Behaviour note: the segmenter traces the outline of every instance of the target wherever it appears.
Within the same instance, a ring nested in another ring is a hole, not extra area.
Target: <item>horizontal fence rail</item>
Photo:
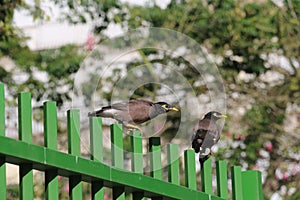
[[[31,93],[20,93],[18,97],[18,116],[19,140],[5,137],[5,108],[4,85],[0,83],[0,199],[6,199],[6,163],[11,163],[19,166],[19,183],[20,199],[28,200],[34,198],[33,169],[45,172],[45,198],[51,200],[59,200],[58,176],[63,176],[69,178],[69,198],[75,200],[83,199],[82,182],[88,182],[91,186],[91,199],[97,200],[104,199],[104,187],[112,188],[112,198],[118,200],[125,199],[125,194],[132,193],[131,198],[137,200],[146,197],[154,199],[220,200],[229,199],[227,165],[225,161],[217,161],[216,170],[217,194],[214,194],[212,184],[212,164],[210,158],[205,162],[201,171],[201,185],[202,191],[197,191],[195,152],[190,149],[184,151],[184,169],[185,185],[180,185],[180,177],[178,149],[178,145],[172,144],[167,144],[168,176],[168,180],[162,180],[163,176],[160,138],[156,137],[149,138],[150,166],[150,176],[143,175],[143,154],[142,138],[139,131],[133,131],[130,137],[131,151],[131,171],[124,170],[124,155],[122,125],[114,124],[110,125],[112,166],[103,163],[102,124],[101,118],[93,117],[89,118],[90,128],[90,149],[91,155],[90,159],[81,157],[80,146],[80,125],[79,110],[73,109],[67,111],[68,143],[68,153],[64,153],[57,150],[57,119],[56,102],[44,102],[44,147],[32,143],[32,116]],[[261,173],[253,170],[241,171],[241,167],[235,165],[231,168],[232,188],[232,200],[263,200],[262,192]]]

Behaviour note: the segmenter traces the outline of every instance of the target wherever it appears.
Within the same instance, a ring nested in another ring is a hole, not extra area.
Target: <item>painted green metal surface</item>
[[[131,162],[132,170],[133,172],[142,174],[143,172],[143,154],[142,149],[143,151],[142,142],[142,137],[140,132],[138,131],[133,131],[132,135],[130,136],[132,153]]]
[[[254,170],[251,170],[247,171],[243,171],[242,174],[242,180],[243,188],[247,188],[248,189],[243,189],[243,200],[263,200],[262,185],[262,181],[261,172]]]
[[[203,167],[201,170],[201,179],[202,187],[202,191],[208,194],[213,194],[212,183],[212,172],[211,157],[204,162]]]
[[[4,156],[0,156],[0,199],[6,199],[6,165],[5,158]]]
[[[97,117],[92,117],[89,119],[90,125],[90,144],[91,160],[93,160],[101,162],[103,161],[103,153],[102,126],[102,119]],[[91,191],[92,199],[95,200],[100,200],[104,199],[104,188],[103,181],[92,181],[92,187]]]
[[[0,83],[0,136],[5,136],[5,105],[4,88],[4,84]],[[0,199],[6,199],[6,170],[5,157],[0,157]]]
[[[104,186],[103,181],[92,181],[91,184],[91,194],[92,200],[103,200],[104,198]]]
[[[67,111],[67,116],[68,134],[68,153],[76,156],[80,156],[80,125],[79,110],[73,109]]]
[[[90,147],[91,159],[94,160],[102,162],[103,160],[103,149],[102,130],[102,119],[98,117],[90,117],[89,121],[90,125]]]
[[[31,94],[26,92],[22,93],[20,93],[18,97],[18,120],[19,130],[18,128],[19,134],[19,139],[25,142],[32,143],[32,113],[31,98]]]
[[[123,140],[122,125],[118,124],[113,124],[110,126],[111,136],[111,141],[112,161],[112,166],[113,166],[119,169],[123,169],[124,168],[124,164],[123,145]],[[124,187],[115,186],[112,190],[113,196],[113,200],[125,200],[125,194]]]
[[[32,143],[32,113],[31,98],[31,94],[26,92],[22,93],[20,93],[18,97],[18,119],[19,129],[18,127],[19,135],[19,139],[27,143]],[[33,199],[34,195],[33,184],[33,175],[32,164],[25,163],[25,164],[21,163],[19,168],[19,172],[20,174],[19,179],[20,185],[19,183],[20,189],[20,199]]]
[[[44,103],[44,146],[50,149],[57,150],[57,117],[56,106],[56,102],[51,102],[50,101]],[[59,198],[58,185],[58,179],[57,170],[55,169],[50,169],[46,171],[45,172],[45,196],[47,200],[58,200]]]
[[[217,186],[218,196],[219,196],[225,199],[228,199],[228,183],[227,170],[227,166],[226,161],[224,161],[220,160],[222,161],[217,161],[216,165],[217,181]]]
[[[180,199],[198,199],[209,200],[209,195],[201,192],[189,189],[185,187],[158,180],[141,174],[126,171],[110,167],[102,163],[93,161],[83,158],[45,148],[40,146],[26,143],[9,138],[3,137],[0,136],[0,155],[6,155],[6,161],[13,164],[18,164],[29,160],[33,163],[33,167],[38,170],[43,171],[50,166],[57,169],[60,176],[68,176],[81,174],[81,180],[87,182],[104,180],[104,185],[109,187],[121,185],[141,191],[146,191],[146,197],[151,197],[154,195],[160,195],[171,198]],[[221,198],[211,196],[211,199],[217,200],[221,200]]]
[[[122,169],[124,168],[124,164],[123,145],[123,138],[122,129],[122,125],[118,124],[113,124],[110,126],[111,136],[111,143],[112,161],[112,166]]]
[[[131,155],[132,155],[131,159],[131,163],[132,171],[136,173],[143,174],[143,153],[142,138],[141,134],[139,131],[135,130],[134,132],[133,130],[131,137],[130,135],[131,145],[131,151],[132,149]],[[132,195],[132,199],[135,200],[142,200],[144,196],[143,192],[133,192]]]
[[[45,173],[45,198],[48,200],[57,200],[59,199],[58,182],[58,173],[56,169],[52,169],[50,170],[46,170]]]
[[[20,185],[20,199],[23,200],[33,199],[34,198],[33,181],[33,175],[32,164],[21,164],[19,169],[20,181],[19,179]]]
[[[56,102],[50,101],[44,103],[44,146],[54,150],[57,150],[57,119]]]
[[[76,175],[74,176],[70,176],[69,179],[69,194],[70,200],[82,200],[82,184],[80,175]]]
[[[243,200],[243,189],[242,184],[241,167],[239,166],[233,166],[232,168],[231,166],[232,182],[232,199],[235,200]]]
[[[180,184],[179,167],[179,162],[178,149],[178,145],[176,144],[169,144],[167,145],[167,149],[168,167],[168,181],[174,184],[178,185]]]
[[[80,125],[79,110],[72,109],[67,111],[67,115],[68,133],[68,148],[69,154],[79,157],[80,157]],[[69,177],[69,196],[71,200],[81,200],[82,198],[82,184],[81,179],[79,175],[74,175]]]
[[[4,86],[1,82],[0,84],[0,134],[1,136],[5,136],[5,103],[4,90]]]
[[[70,199],[82,199],[82,181],[91,182],[91,198],[95,200],[104,199],[104,187],[112,188],[113,199],[120,200],[125,200],[125,191],[131,193],[134,200],[140,200],[146,197],[154,199],[186,199],[219,200],[228,199],[227,171],[226,162],[222,161],[217,162],[217,175],[218,197],[212,194],[212,175],[211,160],[206,161],[201,172],[204,193],[197,191],[195,154],[193,150],[185,150],[184,157],[186,187],[179,185],[179,174],[178,145],[172,144],[167,145],[168,173],[168,182],[162,181],[162,164],[160,138],[150,138],[149,141],[151,177],[143,175],[142,137],[138,131],[134,131],[131,136],[132,162],[132,172],[124,171],[123,139],[122,126],[117,124],[111,125],[111,135],[112,167],[103,163],[102,124],[101,118],[94,117],[90,118],[91,159],[80,158],[80,127],[79,110],[71,110],[67,111],[68,129],[68,154],[57,151],[57,115],[55,102],[45,102],[44,107],[44,147],[32,144],[32,120],[31,93],[21,93],[18,97],[19,140],[5,137],[5,119],[4,86],[0,82],[0,199],[6,199],[6,175],[5,163],[12,163],[20,166],[20,199],[33,199],[33,168],[45,172],[45,199],[58,200],[58,175],[69,177]],[[241,172],[241,168],[235,166],[231,168],[232,174],[233,200],[263,200],[262,190],[261,175],[259,171],[249,171]]]
[[[197,189],[196,174],[195,156],[195,154],[194,150],[190,149],[189,150],[185,150],[184,154],[184,158],[185,174],[185,183],[186,187],[191,188],[189,189],[195,190]]]
[[[153,138],[149,138],[149,142],[150,160],[150,171],[151,177],[161,180],[162,178],[162,170],[161,153],[160,138],[158,137],[151,137]]]

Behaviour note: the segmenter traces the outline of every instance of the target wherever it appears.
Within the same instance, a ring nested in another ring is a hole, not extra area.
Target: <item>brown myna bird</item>
[[[211,154],[211,147],[215,144],[217,143],[220,138],[220,131],[216,123],[217,121],[218,120],[222,118],[226,118],[227,116],[215,111],[211,111],[206,114],[203,119],[198,122],[194,128],[194,132],[192,140],[192,147],[195,151],[196,153],[200,153],[199,156],[199,161],[201,165],[202,166],[205,160],[207,160]]]
[[[129,129],[135,129],[142,130],[137,126],[136,126],[154,118],[159,115],[166,113],[170,111],[179,111],[177,108],[172,106],[165,102],[160,102],[154,103],[150,101],[144,100],[129,100],[129,102],[123,103],[116,103],[109,106],[102,107],[101,109],[94,112],[88,114],[88,116],[95,116],[107,118],[111,118],[115,119]]]

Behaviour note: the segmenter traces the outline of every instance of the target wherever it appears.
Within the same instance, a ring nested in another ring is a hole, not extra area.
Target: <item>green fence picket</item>
[[[112,161],[112,166],[113,166],[119,169],[123,169],[124,168],[124,164],[123,145],[123,140],[122,125],[118,124],[113,124],[110,126],[111,136],[111,141]],[[113,187],[113,199],[116,200],[125,200],[125,194],[124,187],[120,187],[117,186]]]
[[[162,168],[161,153],[160,138],[158,137],[151,137],[150,139],[149,137],[149,142],[150,160],[150,173],[152,177],[161,180],[162,178]]]
[[[102,131],[102,119],[98,117],[90,117],[89,121],[90,125],[90,144],[91,160],[103,162],[103,143],[102,136],[103,138]],[[92,189],[91,190],[92,200],[103,200],[104,198],[104,188],[103,181],[92,181],[91,185]]]
[[[45,102],[44,105],[44,146],[50,149],[57,150],[57,117],[56,106],[56,102]],[[50,169],[45,171],[45,190],[46,196],[45,196],[47,200],[58,200],[59,198],[58,185],[58,174],[56,169]]]
[[[92,160],[103,162],[103,146],[102,123],[102,119],[98,117],[90,117],[89,121],[90,125],[90,151],[91,155],[90,155]]]
[[[172,183],[173,184],[179,185],[180,184],[179,167],[179,162],[178,149],[178,145],[176,144],[169,144],[167,145],[167,149],[168,167],[168,181]]]
[[[141,134],[139,131],[135,130],[134,132],[133,130],[131,137],[130,135],[131,147],[132,150],[131,155],[132,153],[131,161],[131,165],[132,171],[136,173],[143,174],[143,153],[142,138]],[[139,200],[143,199],[144,195],[143,192],[133,192],[132,195],[132,199],[135,200]]]
[[[160,138],[158,137],[153,137],[149,138],[149,143],[150,161],[150,173],[151,177],[156,178],[154,179],[162,180],[162,166],[161,155],[161,151]],[[153,200],[161,200],[164,199],[160,196],[156,196],[151,198]]]
[[[23,92],[25,93],[20,93],[18,97],[18,118],[19,130],[18,128],[19,134],[19,139],[27,143],[32,143],[32,113],[31,98],[31,94],[27,92]],[[20,199],[24,199],[25,200],[34,198],[33,181],[33,171],[32,164],[30,163],[25,163],[20,165],[19,169],[20,173]]]
[[[5,99],[4,86],[1,82],[0,85],[0,134],[1,136],[5,136]]]
[[[217,181],[217,186],[218,196],[225,199],[228,199],[228,185],[227,170],[227,166],[226,161],[224,161],[220,160],[222,161],[217,161],[216,165]]]
[[[67,115],[68,135],[68,153],[75,156],[80,157],[80,125],[79,110],[72,109],[67,111]],[[69,179],[69,195],[71,200],[81,200],[82,198],[82,185],[81,178],[78,174],[77,176],[70,176]]]
[[[201,179],[202,187],[202,191],[208,194],[213,194],[212,183],[212,171],[211,158],[208,158],[203,164],[203,168],[201,170]]]
[[[18,118],[19,130],[18,128],[19,134],[19,139],[23,141],[28,143],[32,143],[32,113],[31,98],[31,94],[27,92],[23,92],[25,93],[20,93],[18,97]]]
[[[142,137],[140,131],[133,131],[130,137],[132,153],[132,172],[124,171],[124,157],[122,125],[114,124],[110,126],[111,136],[112,167],[103,163],[102,119],[97,117],[90,117],[90,144],[91,159],[82,158],[80,151],[80,125],[79,110],[71,110],[67,111],[68,139],[68,154],[57,151],[57,114],[55,102],[44,102],[44,147],[32,143],[32,110],[30,93],[20,93],[18,97],[18,119],[19,141],[5,136],[5,108],[4,85],[0,83],[0,199],[6,199],[6,172],[5,163],[11,163],[19,166],[20,186],[20,199],[34,199],[33,180],[33,168],[45,172],[45,199],[59,200],[58,175],[69,177],[70,199],[78,200],[82,199],[82,180],[91,184],[91,199],[96,200],[104,200],[104,187],[112,188],[112,195],[114,200],[125,200],[125,190],[132,193],[132,200],[140,200],[146,197],[154,200],[171,199],[202,199],[223,200],[228,199],[228,188],[227,167],[225,161],[218,161],[216,167],[218,197],[213,195],[212,184],[212,164],[210,158],[205,162],[201,170],[202,186],[203,192],[197,191],[195,153],[192,149],[184,151],[184,162],[186,187],[180,186],[180,181],[178,153],[178,144],[167,144],[168,176],[168,182],[162,181],[162,163],[160,138],[154,137],[149,139],[150,164],[151,178],[143,174],[143,152]],[[241,166],[233,166],[231,170],[232,186],[232,200],[263,200],[261,173],[257,171],[241,171]]]
[[[241,175],[242,175],[242,182],[243,188],[248,188],[242,190],[243,194],[243,200],[263,200],[262,183],[262,181],[261,172],[254,170],[249,170],[247,171],[243,171]]]
[[[239,166],[232,166],[231,169],[232,186],[232,199],[235,200],[243,200],[242,181],[241,171],[241,167]]]
[[[196,171],[195,158],[195,154],[194,150],[190,149],[184,151],[184,157],[185,175],[185,183],[186,187],[191,188],[189,189],[195,190],[197,189],[196,176]]]
[[[138,131],[133,131],[132,135],[130,136],[132,153],[131,162],[132,170],[133,172],[142,174],[143,172],[143,154],[142,149],[143,151],[142,142],[142,137],[140,132]]]
[[[0,83],[0,136],[5,136],[5,103],[4,88],[4,84]],[[0,199],[6,199],[6,170],[5,157],[0,156]]]

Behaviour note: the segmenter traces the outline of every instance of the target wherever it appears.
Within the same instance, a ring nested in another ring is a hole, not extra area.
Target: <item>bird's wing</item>
[[[150,112],[153,105],[153,103],[149,101],[145,100],[131,100],[129,103],[129,114],[131,118],[131,119],[134,123],[139,124],[143,123],[149,120],[150,118]]]
[[[126,111],[128,112],[128,104],[126,103],[116,103],[114,104],[109,106],[105,106],[100,109],[95,111],[91,113],[89,113],[89,116],[96,116],[100,117],[115,118],[118,114],[118,113]]]
[[[217,125],[210,120],[208,119],[202,119],[194,128],[194,134],[192,140],[192,149],[193,147],[196,153],[200,152],[202,154],[206,154],[208,148],[209,150],[213,145],[217,143],[220,137]]]

